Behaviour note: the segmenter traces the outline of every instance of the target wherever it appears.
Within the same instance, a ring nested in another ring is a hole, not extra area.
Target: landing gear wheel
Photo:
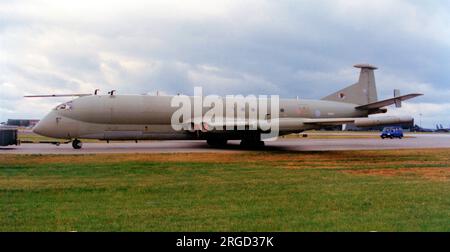
[[[75,149],[81,149],[82,147],[82,142],[80,140],[76,139],[72,141],[72,147]]]

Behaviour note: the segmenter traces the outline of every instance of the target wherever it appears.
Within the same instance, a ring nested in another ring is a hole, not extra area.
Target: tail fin
[[[377,95],[374,72],[377,68],[373,66],[366,64],[359,64],[354,66],[354,67],[362,69],[361,70],[358,82],[354,84],[336,92],[321,99],[324,100],[333,101],[363,105],[375,102],[378,100]]]

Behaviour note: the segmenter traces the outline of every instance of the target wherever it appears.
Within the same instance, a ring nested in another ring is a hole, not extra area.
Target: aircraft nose
[[[40,135],[50,137],[52,137],[52,131],[54,134],[55,124],[56,124],[55,119],[50,118],[53,117],[49,115],[39,121],[39,123],[33,127],[32,131],[37,134]]]
[[[37,134],[42,135],[43,131],[42,120],[37,123],[39,124],[37,124],[33,127],[32,132],[36,133]]]

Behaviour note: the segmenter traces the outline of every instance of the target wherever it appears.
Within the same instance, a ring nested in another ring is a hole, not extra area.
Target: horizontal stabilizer
[[[394,104],[398,104],[402,101],[410,99],[423,95],[424,94],[418,94],[414,93],[416,94],[410,94],[396,97],[380,101],[375,102],[360,106],[356,107],[356,109],[361,110],[369,110],[376,109],[388,106]]]

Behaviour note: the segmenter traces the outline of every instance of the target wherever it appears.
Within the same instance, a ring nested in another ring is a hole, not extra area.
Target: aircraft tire
[[[75,149],[81,149],[82,147],[82,142],[80,140],[76,139],[72,141],[72,147]]]

